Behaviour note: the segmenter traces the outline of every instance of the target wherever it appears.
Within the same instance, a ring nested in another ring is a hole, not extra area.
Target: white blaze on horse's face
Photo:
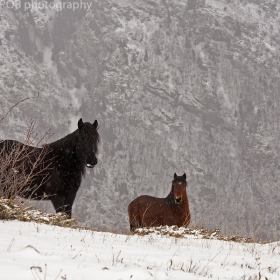
[[[176,204],[181,204],[183,201],[185,191],[186,193],[186,188],[187,184],[184,177],[182,175],[181,178],[179,176],[175,176],[173,183],[173,189],[172,187],[175,203]]]

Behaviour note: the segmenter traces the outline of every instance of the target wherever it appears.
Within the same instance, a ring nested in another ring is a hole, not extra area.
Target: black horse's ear
[[[174,179],[178,178],[177,177],[177,174],[175,172],[174,174]]]
[[[83,122],[82,117],[78,122],[78,128],[81,129],[83,125]]]
[[[99,128],[98,125],[98,121],[96,119],[93,124],[94,128],[97,130]]]
[[[186,178],[186,174],[184,172],[183,177],[185,180]]]

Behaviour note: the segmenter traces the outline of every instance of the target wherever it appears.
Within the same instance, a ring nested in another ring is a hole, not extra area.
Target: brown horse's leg
[[[133,232],[135,231],[135,229],[132,223],[130,223],[130,231]]]
[[[132,202],[128,207],[128,212],[130,227],[130,231],[133,232],[138,228],[140,227],[140,219],[139,214],[136,208],[135,201],[134,203]]]
[[[138,228],[144,227],[143,226],[143,224],[142,224],[139,216],[134,216],[133,220],[132,221],[131,223],[130,221],[130,231],[133,232]]]
[[[137,216],[137,215],[129,213],[129,216],[130,230],[132,232],[136,231],[134,230],[136,229],[140,226],[139,224],[139,220]]]

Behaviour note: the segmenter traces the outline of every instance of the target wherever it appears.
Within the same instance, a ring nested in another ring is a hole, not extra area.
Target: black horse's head
[[[76,151],[78,156],[81,161],[85,163],[88,168],[93,168],[97,163],[97,156],[99,140],[99,135],[97,131],[98,129],[98,123],[96,119],[93,124],[86,122],[85,124],[82,119],[82,117],[78,122],[78,143],[76,147]]]

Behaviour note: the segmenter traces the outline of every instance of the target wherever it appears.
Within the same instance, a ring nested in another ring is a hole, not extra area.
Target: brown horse
[[[160,198],[152,197],[147,195],[143,195],[138,197],[130,203],[128,207],[128,211],[130,226],[130,230],[133,232],[136,228],[168,225],[166,226],[176,225],[179,227],[187,227],[190,222],[191,217],[190,212],[188,199],[186,190],[187,186],[186,176],[185,172],[182,176],[178,176],[175,172],[174,176],[174,180],[172,182],[172,186],[171,191],[166,198]]]

